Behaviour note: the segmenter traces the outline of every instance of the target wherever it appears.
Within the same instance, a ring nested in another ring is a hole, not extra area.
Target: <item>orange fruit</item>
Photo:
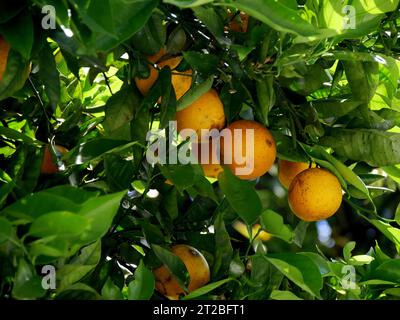
[[[59,170],[58,165],[57,167],[56,162],[53,158],[50,150],[48,145],[46,145],[43,157],[41,168],[41,173],[44,174],[53,174],[58,172]],[[55,145],[56,153],[57,151],[57,156],[59,157],[68,152],[69,151],[65,148],[61,146]]]
[[[159,52],[154,55],[147,57],[148,61],[153,64],[150,68],[150,72],[149,77],[144,79],[136,77],[135,80],[136,85],[140,92],[144,95],[146,95],[157,80],[159,75],[159,71],[154,67],[154,63],[161,69],[167,65],[173,72],[171,79],[172,85],[175,91],[176,99],[180,99],[190,88],[192,84],[192,70],[188,70],[181,72],[174,71],[177,66],[179,65],[183,58],[181,57],[174,57],[163,60],[163,56],[167,53],[163,47]]]
[[[249,17],[246,13],[242,12],[240,12],[240,14],[236,16],[230,21],[228,25],[228,29],[235,32],[245,33],[248,31]],[[229,11],[229,16],[231,17],[234,15],[230,12]]]
[[[227,128],[222,131],[221,136],[221,147],[222,163],[229,167],[233,173],[242,179],[254,179],[267,173],[274,163],[276,158],[276,145],[273,137],[269,130],[262,125],[254,121],[246,120],[240,120],[230,124]],[[247,138],[252,145],[247,145]],[[254,140],[251,141],[252,134],[253,133]],[[228,133],[228,137],[224,136]]]
[[[2,80],[7,66],[8,56],[9,54],[10,48],[9,44],[5,41],[3,37],[0,36],[0,81]]]
[[[316,221],[326,219],[330,217],[336,213],[340,206],[342,201],[342,190],[340,182],[334,174],[327,170],[319,168],[310,168],[298,174],[293,180],[289,187],[289,204],[294,214],[304,221]]]
[[[310,167],[308,163],[302,162],[293,162],[282,159],[278,161],[279,165],[279,172],[278,176],[279,180],[283,186],[287,189],[289,188],[290,184],[297,175],[301,172],[309,168]],[[311,167],[315,167],[314,163]]]
[[[210,279],[210,271],[208,263],[202,254],[196,249],[188,245],[180,244],[172,247],[171,250],[176,256],[180,258],[185,265],[189,274],[190,278],[188,287],[188,291],[191,292],[207,284]],[[156,290],[167,297],[172,300],[178,300],[180,296],[185,295],[184,289],[180,287],[177,281],[167,268],[164,265],[152,271],[156,280]]]
[[[190,105],[184,109],[177,112],[176,114],[177,128],[178,132],[184,129],[191,129],[196,131],[197,136],[201,141],[205,137],[203,132],[202,134],[202,129],[207,130],[216,129],[221,130],[225,125],[225,116],[223,103],[222,103],[216,90],[211,89],[201,96]]]

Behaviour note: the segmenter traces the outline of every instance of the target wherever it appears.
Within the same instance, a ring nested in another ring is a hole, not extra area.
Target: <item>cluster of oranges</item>
[[[216,90],[211,89],[195,100],[192,104],[176,113],[177,130],[180,132],[185,129],[190,129],[194,130],[199,138],[199,142],[192,146],[194,153],[198,156],[199,160],[202,158],[201,152],[203,143],[209,143],[202,135],[202,130],[223,129],[230,131],[230,136],[234,137],[234,131],[238,130],[241,131],[241,143],[232,139],[226,140],[222,136],[220,147],[221,154],[216,158],[220,158],[221,163],[216,163],[212,161],[214,149],[209,148],[209,153],[210,159],[201,165],[205,175],[212,178],[217,178],[219,173],[223,171],[221,164],[225,164],[229,168],[242,179],[254,179],[263,175],[270,169],[274,162],[276,157],[276,147],[274,139],[271,133],[262,125],[254,121],[246,120],[242,120],[236,121],[225,127],[226,121],[223,104]],[[181,98],[190,88],[192,83],[192,76],[193,72],[190,69],[182,73],[172,73],[172,85],[175,91],[177,99]],[[181,61],[181,57],[174,57],[163,60],[163,56],[165,56],[165,50],[163,49],[155,55],[148,57],[148,61],[152,64],[155,63],[159,67],[169,66],[173,71]],[[152,65],[149,77],[144,79],[136,78],[135,81],[138,88],[143,94],[146,94],[158,78],[158,70]],[[250,149],[252,154],[246,154],[248,149],[246,145],[248,128],[254,132],[254,145]],[[248,163],[254,164],[251,172],[243,174],[236,173]],[[240,162],[235,156],[237,153],[242,155]],[[231,159],[225,162],[224,159]]]
[[[192,145],[192,149],[199,160],[205,160],[202,156],[202,150],[208,150],[209,162],[201,164],[205,176],[215,178],[223,171],[223,166],[227,167],[241,179],[251,180],[262,176],[268,172],[275,162],[276,158],[276,144],[272,135],[266,127],[256,121],[246,120],[238,120],[226,126],[226,121],[223,104],[216,90],[211,89],[196,100],[190,105],[176,113],[177,130],[191,129],[197,133],[198,141]],[[336,176],[327,170],[310,166],[306,163],[279,160],[279,179],[281,183],[289,191],[289,204],[293,212],[301,219],[307,221],[315,221],[328,218],[334,214],[340,206],[342,199],[342,191],[341,186]],[[203,256],[196,249],[183,245],[173,246],[171,251],[183,260],[190,274],[191,280],[188,289],[192,291],[208,282],[209,272],[207,263]],[[147,59],[151,65],[149,77],[144,79],[136,78],[135,83],[144,96],[154,84],[158,77],[158,71],[156,66],[160,68],[167,66],[173,70],[181,63],[182,57],[175,57],[163,59],[166,53],[164,49]],[[157,290],[172,299],[177,299],[184,291],[164,265],[154,271],[157,283]],[[234,131],[241,130],[240,141],[233,139],[225,140],[225,136],[221,135],[219,153],[220,163],[211,162],[218,149],[208,142],[209,137],[202,137],[203,130],[228,130],[231,137],[235,137]],[[178,100],[191,88],[193,71],[189,70],[172,74],[172,84]],[[261,225],[257,224],[252,227],[252,232],[258,240],[265,241],[270,239],[271,235],[261,229]],[[236,221],[233,226],[236,230],[246,237],[250,238],[247,227],[241,221]],[[252,163],[252,171],[244,174],[237,171],[248,163]],[[246,147],[248,132],[252,132],[253,136],[251,149]],[[193,263],[198,264],[199,272],[193,270]],[[239,164],[235,154],[241,155]],[[208,147],[202,147],[202,143],[209,143]]]

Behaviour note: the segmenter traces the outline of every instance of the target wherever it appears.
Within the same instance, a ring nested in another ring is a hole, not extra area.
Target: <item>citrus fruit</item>
[[[308,163],[302,162],[293,162],[282,159],[278,161],[279,167],[279,172],[278,177],[281,184],[287,189],[289,188],[290,184],[295,177],[301,172],[309,168],[310,167]],[[314,163],[311,167],[315,167]]]
[[[161,69],[167,65],[173,72],[171,79],[172,85],[175,91],[176,99],[180,99],[190,88],[192,83],[192,70],[188,70],[181,72],[174,71],[177,66],[179,65],[183,58],[179,56],[180,57],[174,57],[163,60],[163,56],[165,56],[166,52],[164,48],[154,55],[146,57],[151,64],[150,69],[150,73],[148,77],[143,79],[136,77],[135,80],[136,85],[139,90],[143,95],[147,95],[147,94],[158,78],[159,72],[154,65],[155,64]]]
[[[241,33],[245,33],[248,31],[249,17],[246,13],[242,12],[234,17],[232,16],[234,15],[230,12],[229,11],[229,16],[230,16],[232,20],[230,21],[228,25],[228,29],[232,31]]]
[[[190,246],[182,244],[172,246],[171,250],[176,256],[180,258],[185,265],[189,274],[190,278],[188,287],[188,291],[191,292],[207,284],[210,279],[210,271],[208,263],[202,254],[196,249]],[[184,289],[180,287],[177,281],[167,268],[165,266],[161,266],[153,271],[156,281],[156,289],[162,294],[173,300],[177,300],[180,296],[185,294]]]
[[[274,138],[267,128],[257,122],[249,120],[240,120],[230,124],[221,135],[221,148],[222,162],[230,168],[233,173],[242,179],[254,179],[267,173],[274,163],[276,158],[276,146]]]
[[[9,44],[5,41],[3,37],[0,36],[0,82],[2,79],[7,66],[8,56],[10,49],[10,48]]]
[[[44,174],[53,174],[58,172],[59,170],[58,166],[56,165],[56,161],[57,160],[53,159],[50,149],[51,148],[47,145],[46,145],[43,157],[41,168],[41,173]],[[55,149],[57,153],[57,156],[60,157],[64,154],[68,152],[69,151],[65,148],[61,146],[57,145],[55,145]]]
[[[202,95],[190,105],[184,109],[177,112],[176,114],[177,128],[178,132],[184,129],[191,129],[196,131],[197,136],[200,140],[204,140],[206,136],[202,133],[202,129],[207,130],[216,129],[221,130],[225,124],[225,118],[224,107],[216,90],[212,89]]]
[[[339,181],[336,176],[327,170],[319,168],[311,168],[302,172],[295,177],[289,187],[289,204],[294,214],[304,221],[316,221],[328,218],[336,213],[340,206],[342,201],[342,189]]]

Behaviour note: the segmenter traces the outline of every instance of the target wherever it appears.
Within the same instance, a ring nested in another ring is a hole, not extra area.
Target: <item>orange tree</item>
[[[398,0],[345,1],[295,0],[268,1],[256,0],[110,0],[106,1],[48,0],[14,0],[0,3],[0,298],[10,299],[167,299],[162,293],[177,299],[394,299],[400,297],[400,210],[396,210],[400,177],[400,137]],[[255,166],[258,174],[238,177],[224,161],[209,167],[193,164],[150,164],[146,155],[152,144],[145,138],[150,129],[166,129],[174,119],[183,119],[177,127],[194,129],[248,126],[256,128]]]

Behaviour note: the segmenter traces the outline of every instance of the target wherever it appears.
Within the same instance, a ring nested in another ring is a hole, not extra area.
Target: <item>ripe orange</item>
[[[242,179],[254,179],[267,173],[274,163],[276,158],[276,145],[273,137],[269,130],[257,122],[248,120],[240,120],[230,124],[221,134],[221,148],[222,162],[230,168],[233,173]],[[247,146],[246,140],[251,138],[251,131],[254,135],[254,140],[251,145]],[[231,139],[226,138],[224,132],[226,130],[227,134],[231,136]],[[248,172],[239,172],[244,169]]]
[[[328,218],[336,213],[340,206],[342,201],[342,189],[339,181],[336,176],[327,170],[319,168],[311,168],[302,172],[296,176],[290,185],[289,190],[289,204],[294,214],[304,221],[316,221]]]
[[[3,78],[3,76],[6,70],[8,58],[8,53],[9,55],[10,48],[9,44],[5,41],[3,37],[0,36],[0,82]]]
[[[290,184],[297,175],[301,172],[309,168],[309,164],[304,162],[293,162],[282,159],[278,161],[279,165],[279,175],[278,173],[279,180],[283,186],[287,189],[289,188]],[[314,163],[311,167],[315,167]]]
[[[170,67],[173,72],[171,79],[172,85],[175,91],[176,99],[180,99],[190,88],[192,84],[192,70],[188,70],[181,72],[174,71],[177,66],[179,65],[183,58],[181,57],[174,57],[164,60],[163,61],[163,57],[167,53],[163,47],[159,52],[154,55],[147,57],[148,61],[154,65],[155,64],[161,69],[166,66]],[[143,95],[147,95],[147,94],[158,78],[160,72],[154,66],[150,66],[150,73],[149,77],[144,79],[136,77],[135,80],[136,85],[139,90]]]
[[[225,124],[225,118],[224,107],[216,90],[211,89],[186,108],[176,113],[177,128],[178,132],[184,129],[190,129],[195,130],[198,137],[203,140],[204,136],[200,130],[205,129],[209,130],[214,129],[221,130]]]
[[[58,172],[59,170],[58,165],[57,167],[56,162],[53,158],[51,152],[48,145],[46,145],[42,162],[41,169],[41,173],[44,174],[53,174]],[[69,151],[65,148],[61,146],[55,145],[55,148],[57,152],[57,156],[61,156]]]
[[[196,249],[190,246],[181,244],[182,245],[176,245],[171,248],[172,252],[183,261],[188,271],[190,278],[188,287],[188,291],[191,292],[207,284],[210,279],[210,271],[208,263],[202,254]],[[177,300],[180,296],[185,294],[184,290],[179,285],[177,281],[165,266],[162,266],[152,271],[156,280],[156,290],[167,297],[172,300]]]

